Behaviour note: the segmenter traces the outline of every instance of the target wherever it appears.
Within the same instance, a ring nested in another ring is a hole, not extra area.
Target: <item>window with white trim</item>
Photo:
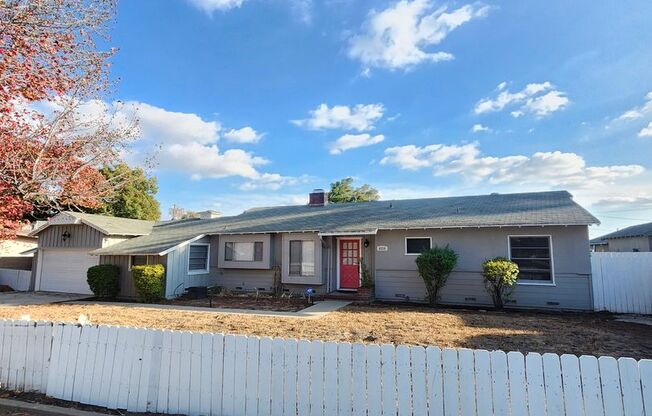
[[[263,242],[260,241],[256,242],[225,242],[224,261],[252,262],[256,261],[257,262],[263,261]]]
[[[188,252],[188,273],[195,273],[208,272],[209,267],[209,251],[210,247],[209,244],[190,244]]]
[[[289,240],[289,276],[315,276],[315,242],[306,240]]]
[[[430,237],[405,237],[405,255],[418,255],[422,253],[422,252],[431,248],[431,244],[432,242]]]
[[[549,236],[509,236],[510,255],[510,259],[519,265],[519,274],[518,278],[520,283],[552,283],[553,281],[551,240]]]
[[[129,263],[129,270],[131,270],[132,266],[135,266],[148,265],[148,256],[142,255],[132,255],[134,256],[130,256]]]

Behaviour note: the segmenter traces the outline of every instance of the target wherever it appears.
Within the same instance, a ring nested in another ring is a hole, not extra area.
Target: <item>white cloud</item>
[[[383,116],[385,109],[381,103],[375,104],[358,104],[352,107],[341,105],[337,105],[330,107],[326,104],[321,104],[314,110],[310,110],[310,118],[299,120],[291,120],[293,124],[314,130],[329,129],[338,129],[364,131],[370,130],[374,128],[374,123],[379,120]]]
[[[635,107],[625,112],[616,119],[618,120],[625,121],[638,119],[643,117],[648,114],[652,113],[652,90],[646,94],[645,98],[645,102],[640,106]]]
[[[490,132],[491,130],[490,128],[481,124],[474,124],[471,130],[473,133],[486,132]]]
[[[205,12],[209,15],[217,11],[226,11],[235,8],[241,7],[245,0],[186,0],[190,2],[189,3]]]
[[[362,32],[350,38],[349,56],[360,61],[365,67],[381,67],[393,70],[410,68],[424,62],[437,62],[450,60],[454,58],[451,53],[439,51],[434,52],[426,49],[427,47],[440,44],[453,30],[470,21],[488,15],[489,7],[480,3],[468,4],[449,12],[445,6],[436,8],[430,0],[402,0],[380,12],[372,11],[363,25]]]
[[[652,137],[652,122],[650,122],[647,126],[640,130],[640,131],[638,134],[639,137]]]
[[[463,145],[450,145],[436,144],[420,147],[411,145],[387,148],[381,163],[395,165],[402,169],[413,170],[424,168],[432,168],[435,176],[458,175],[472,182],[487,181],[491,184],[541,185],[551,187],[569,187],[587,189],[613,183],[620,179],[629,178],[643,173],[645,169],[639,165],[588,166],[583,158],[576,153],[550,152],[537,152],[530,156],[514,155],[498,157],[492,156],[482,156],[477,142]]]
[[[336,155],[351,149],[373,145],[382,142],[384,138],[383,134],[372,136],[366,132],[362,134],[345,134],[335,141],[330,143],[329,148],[330,153]]]
[[[239,129],[231,129],[227,131],[223,134],[224,138],[231,141],[239,143],[257,143],[264,136],[251,127],[247,126]]]
[[[268,174],[266,173],[261,175],[253,180],[245,182],[238,188],[245,191],[262,190],[277,190],[282,187],[303,184],[311,182],[313,178],[307,175],[303,175],[298,177],[284,176],[277,174]]]
[[[547,81],[542,83],[532,83],[528,85],[520,91],[513,93],[506,89],[506,83],[504,82],[498,85],[497,90],[499,93],[493,98],[485,98],[479,101],[474,108],[474,113],[479,114],[502,111],[507,107],[517,107],[510,113],[515,119],[529,113],[539,117],[543,117],[565,108],[570,102],[565,92],[555,89],[551,83]]]

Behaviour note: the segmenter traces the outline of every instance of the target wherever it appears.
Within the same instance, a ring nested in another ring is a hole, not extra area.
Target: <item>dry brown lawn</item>
[[[648,326],[614,321],[610,314],[579,313],[489,312],[465,310],[380,305],[366,306],[351,306],[317,319],[282,318],[100,305],[55,304],[51,305],[0,307],[0,317],[19,318],[29,314],[31,320],[76,321],[81,313],[86,315],[92,323],[196,331],[219,332],[252,335],[356,342],[431,345],[442,347],[462,347],[492,350],[499,349],[507,351],[569,353],[573,354],[608,355],[617,357],[652,358],[652,326]]]

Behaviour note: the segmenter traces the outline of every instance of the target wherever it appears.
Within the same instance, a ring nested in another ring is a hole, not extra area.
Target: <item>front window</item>
[[[510,259],[519,265],[519,275],[518,277],[520,282],[540,283],[553,283],[551,242],[549,236],[513,236],[509,237],[510,249]]]
[[[148,256],[139,255],[135,255],[130,257],[130,261],[129,270],[131,270],[131,267],[134,266],[148,265]]]
[[[189,247],[189,251],[188,272],[193,273],[208,272],[209,256],[209,244],[191,244]]]
[[[427,250],[431,248],[431,237],[406,237],[405,244],[405,255],[418,255]]]
[[[224,260],[227,261],[249,262],[258,261],[263,261],[263,242],[225,242]]]
[[[289,276],[314,276],[315,272],[315,245],[314,241],[298,240],[290,240],[289,245],[290,250],[289,257]]]

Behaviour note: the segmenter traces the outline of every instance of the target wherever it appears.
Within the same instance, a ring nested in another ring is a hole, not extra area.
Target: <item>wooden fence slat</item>
[[[298,345],[297,340],[289,339],[284,341],[284,373],[283,378],[284,382],[283,387],[283,402],[284,406],[283,411],[283,415],[289,416],[293,416],[297,415],[297,373]]]
[[[116,409],[115,405],[117,397],[121,367],[115,365],[115,355],[119,342],[120,338],[124,337],[124,331],[119,331],[117,327],[110,327],[107,337],[107,347],[103,367],[105,370],[103,371],[102,382],[104,387],[100,391],[100,405],[104,407]],[[119,350],[117,354],[121,354],[123,350]]]
[[[443,378],[442,357],[442,353],[440,348],[430,346],[426,348],[426,374],[427,386],[428,408],[428,416],[444,416]]]
[[[337,352],[338,356],[337,361],[337,370],[338,389],[337,393],[338,401],[338,407],[337,411],[339,416],[352,416],[353,404],[352,371],[353,367],[352,358],[352,345],[349,343],[340,343],[337,347]],[[356,400],[363,400],[363,397],[356,397]]]
[[[560,357],[562,375],[564,398],[564,403],[567,415],[584,415],[584,410],[582,392],[582,387],[580,375],[579,359],[575,355],[565,354]]]
[[[396,366],[396,393],[398,412],[398,416],[407,416],[412,414],[412,399],[411,384],[410,351],[408,346],[400,345],[395,348]]]
[[[74,379],[72,393],[72,401],[77,402],[81,401],[82,386],[84,385],[85,369],[87,362],[87,357],[90,349],[89,342],[90,332],[87,327],[82,325],[80,328],[81,332],[75,366]]]
[[[498,350],[490,352],[492,387],[492,396],[494,413],[497,415],[509,415],[509,382],[508,373],[507,356],[505,352]]]
[[[79,343],[82,330],[82,326],[75,325],[71,328],[68,346],[67,357],[67,361],[65,375],[64,388],[62,396],[58,398],[65,400],[71,400],[72,398],[73,390],[76,368]]]
[[[141,359],[139,377],[136,394],[130,393],[135,395],[133,402],[130,394],[130,400],[133,404],[134,411],[139,412],[145,412],[148,407],[148,400],[150,393],[150,375],[152,371],[152,358],[154,350],[154,335],[157,331],[150,329],[143,330],[143,340],[141,350]]]
[[[298,353],[297,368],[298,373],[297,376],[298,389],[297,398],[297,415],[310,415],[310,370],[311,354],[310,356],[311,343],[306,340],[299,340],[297,349]]]
[[[324,415],[324,398],[323,394],[324,388],[324,344],[322,340],[311,341],[311,348],[310,353],[311,357],[310,364],[310,385],[311,389],[310,394],[310,415],[315,416]]]
[[[366,348],[366,362],[367,366],[366,371],[367,398],[368,414],[370,416],[378,416],[382,415],[382,397],[381,374],[381,351],[379,345],[368,345]]]
[[[201,398],[202,354],[202,333],[191,333],[190,361],[186,364],[190,366],[189,403],[188,414],[192,416],[200,415]]]
[[[12,372],[12,380],[9,386],[13,385],[13,388],[17,390],[24,390],[27,361],[26,351],[28,342],[28,334],[30,321],[18,321],[15,327],[17,334],[12,343],[16,358],[12,360],[13,369]]]
[[[597,358],[592,356],[584,356],[579,357],[584,405],[586,415],[595,416],[602,416],[604,413],[602,402],[602,394],[599,367]]]
[[[29,321],[26,333],[27,340],[26,351],[25,370],[23,378],[23,387],[24,391],[33,391],[33,386],[34,366],[36,363],[35,357],[39,354],[36,352],[37,342],[36,322],[32,321]]]
[[[146,330],[138,329],[134,329],[135,334],[133,338],[132,354],[130,366],[131,372],[128,385],[129,387],[127,402],[127,410],[134,411],[138,409],[138,400],[140,393],[141,380],[145,338]]]
[[[620,376],[620,381],[622,389],[624,413],[625,416],[638,416],[644,414],[643,400],[641,388],[641,382],[638,364],[633,358],[618,358],[618,365]]]
[[[475,368],[476,400],[477,400],[477,412],[478,416],[492,416],[493,414],[492,386],[491,369],[491,362],[490,353],[485,350],[474,350]],[[464,382],[462,378],[460,382]]]
[[[164,366],[162,359],[164,331],[160,330],[153,330],[152,333],[151,348],[152,346],[150,368],[148,379],[146,402],[146,406],[144,412],[155,412],[158,404],[159,383],[161,378],[161,373],[165,365],[169,368],[169,364],[167,361]]]
[[[366,355],[366,345],[359,343],[354,343],[351,348],[351,352],[352,366],[351,370],[352,388],[352,416],[362,416],[366,415],[368,406],[367,397],[367,381],[366,372],[367,368]]]
[[[623,415],[622,393],[620,385],[620,380],[617,360],[612,357],[600,357],[598,360],[602,390],[605,414],[609,416],[619,416]]]
[[[3,318],[0,322],[0,382],[0,386],[6,386],[8,378],[9,371],[9,367],[11,352],[10,345],[11,341],[10,340],[11,332],[10,328],[11,322]]]
[[[213,335],[209,333],[201,333],[200,374],[200,395],[199,412],[203,415],[210,415],[211,411],[211,393],[213,358]]]
[[[422,347],[418,346],[410,348],[411,364],[411,382],[413,398],[413,412],[414,416],[428,416],[427,399],[426,359],[426,350]]]
[[[212,376],[211,413],[212,416],[217,416],[222,415],[222,403],[223,381],[224,345],[224,336],[221,334],[213,334],[213,345],[212,368],[211,372]]]
[[[474,356],[473,350],[464,348],[458,350],[458,355],[459,377],[461,388],[459,388],[459,406],[461,414],[468,415],[476,415],[476,384],[475,379]]]
[[[510,404],[511,414],[514,416],[528,416],[526,384],[525,359],[522,353],[518,352],[508,352],[507,355],[509,380]]]
[[[93,383],[93,377],[96,372],[101,372],[101,368],[103,357],[98,356],[98,343],[100,328],[95,325],[85,326],[83,330],[88,333],[87,344],[87,350],[86,361],[83,372],[82,391],[81,390],[79,401],[83,403],[92,403],[91,398]]]
[[[97,329],[96,350],[91,378],[89,383],[90,387],[87,399],[87,403],[99,403],[101,400],[100,393],[102,382],[102,378],[104,374],[104,362],[106,354],[106,346],[109,327],[105,326],[99,326]]]
[[[271,377],[272,361],[272,338],[265,337],[260,339],[259,348],[260,353],[259,360],[259,377],[258,392],[259,396],[258,405],[258,414],[261,416],[271,416],[271,385],[273,381]]]
[[[544,382],[542,358],[540,354],[536,353],[528,353],[525,359],[526,365],[527,401],[528,400],[530,415],[533,416],[546,416],[545,387]]]
[[[639,361],[639,369],[641,381],[641,385],[644,407],[646,414],[652,413],[652,360],[648,359]]]
[[[337,343],[329,341],[325,343],[324,348],[324,415],[333,415],[337,414],[339,402],[338,397],[338,358]]]
[[[158,388],[157,399],[155,408],[156,412],[163,413],[169,411],[169,395],[170,377],[172,358],[172,332],[166,329],[163,333],[161,348],[161,365],[158,383]]]
[[[235,369],[236,351],[235,345],[236,341],[235,335],[226,335],[224,338],[223,379],[222,410],[225,415],[233,415],[235,407],[234,404]]]
[[[272,379],[271,388],[271,411],[272,415],[283,415],[284,383],[284,339],[277,338],[272,340],[272,358],[271,381]]]
[[[182,414],[188,414],[190,409],[190,403],[191,399],[190,395],[191,373],[191,367],[190,369],[192,350],[191,351],[192,343],[192,339],[193,333],[189,332],[181,332],[181,346],[180,361],[179,384],[179,402],[178,411]]]
[[[246,384],[247,394],[245,406],[246,416],[256,416],[258,413],[258,383],[259,337],[252,336],[247,339],[247,351],[246,374]]]
[[[382,386],[381,390],[382,398],[382,409],[383,415],[391,415],[393,416],[397,414],[396,389],[396,376],[395,353],[395,346],[390,344],[381,345],[381,378]]]
[[[608,252],[604,253],[591,253],[592,284],[594,305],[595,310],[605,310],[620,313],[652,314],[652,281],[648,278],[652,273],[652,253],[646,252],[635,253],[631,252]]]
[[[235,352],[235,360],[234,397],[234,406],[233,415],[244,416],[246,408],[246,396],[247,392],[246,387],[246,374],[248,336],[236,335]]]
[[[443,370],[444,412],[445,416],[456,416],[460,414],[459,399],[459,378],[458,355],[458,350],[447,348],[442,351]]]
[[[180,407],[179,408],[180,388],[179,384],[180,382],[181,348],[181,344],[182,332],[173,331],[169,334],[171,335],[170,358],[170,369],[168,379],[168,391],[167,410],[164,412],[175,414],[179,413]]]
[[[556,354],[547,353],[543,355],[544,380],[546,395],[546,407],[548,416],[564,416],[565,414],[563,397],[561,368],[559,358]]]

